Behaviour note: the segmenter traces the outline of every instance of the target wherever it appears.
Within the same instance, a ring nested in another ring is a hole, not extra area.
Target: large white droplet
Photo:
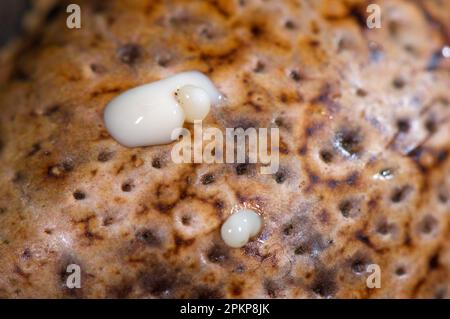
[[[261,217],[257,213],[252,210],[248,209],[242,209],[229,216],[228,218],[223,224],[221,228],[221,234],[222,238],[227,245],[234,248],[238,248],[243,246],[248,243],[249,239],[255,236],[260,232],[262,225],[262,221]]]
[[[191,85],[186,85],[179,89],[176,93],[176,98],[180,104],[184,111],[186,120],[187,122],[192,123],[197,120],[202,120],[206,117],[209,112],[211,104],[211,100],[207,92],[202,88]]]
[[[179,102],[175,97],[175,92],[184,87],[195,87],[200,89],[202,93],[198,90],[194,90],[195,101],[199,101],[199,111],[193,110],[195,104],[189,104],[187,110],[194,118],[198,115],[205,116],[206,94],[211,104],[217,104],[221,98],[220,94],[211,81],[206,75],[196,71],[190,71],[177,74],[155,82],[139,86],[124,92],[109,102],[104,111],[104,119],[106,128],[113,138],[125,146],[132,147],[165,144],[174,140],[179,134],[172,134],[173,130],[182,129],[186,114]]]

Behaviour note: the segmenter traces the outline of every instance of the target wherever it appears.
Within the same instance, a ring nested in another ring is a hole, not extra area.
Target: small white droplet
[[[238,248],[243,246],[248,243],[249,239],[255,236],[260,232],[262,225],[262,221],[261,217],[257,213],[252,210],[248,209],[241,209],[235,213],[228,217],[228,218],[223,224],[221,230],[221,234],[222,238],[227,245],[234,248]]]
[[[205,90],[199,87],[192,85],[186,85],[178,89],[176,93],[176,98],[179,103],[183,109],[185,114],[185,118],[187,122],[192,123],[197,120],[202,120],[206,117],[210,110],[211,104],[211,100],[209,96]]]
[[[442,49],[442,54],[444,58],[450,58],[450,46],[444,46]]]

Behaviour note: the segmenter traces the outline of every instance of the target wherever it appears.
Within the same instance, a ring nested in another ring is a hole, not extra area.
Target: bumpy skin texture
[[[364,1],[291,1],[287,0],[137,1],[79,1],[82,11],[82,29],[66,29],[64,5],[51,11],[41,30],[25,43],[12,60],[2,65],[0,131],[0,297],[198,298],[317,298],[448,298],[450,294],[450,68],[448,59],[437,53],[449,42],[450,1],[376,1],[382,7],[382,29],[366,29]],[[274,175],[260,175],[258,165],[213,164],[174,164],[169,156],[172,145],[128,149],[115,142],[106,132],[101,116],[107,102],[124,90],[186,70],[198,70],[208,74],[227,99],[225,106],[211,110],[203,126],[228,127],[280,127],[280,171]],[[259,237],[240,250],[226,247],[220,237],[220,226],[235,207],[249,206],[261,211],[265,225]],[[67,264],[77,263],[82,269],[82,289],[65,288]],[[381,269],[381,289],[371,289],[366,286],[368,264],[378,264]]]

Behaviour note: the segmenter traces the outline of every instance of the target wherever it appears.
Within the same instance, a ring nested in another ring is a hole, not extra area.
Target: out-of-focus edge
[[[58,0],[34,0],[30,1],[31,6],[29,10],[25,12],[21,22],[22,31],[20,35],[10,40],[5,46],[0,49],[0,86],[3,86],[9,78],[14,66],[14,58],[18,52],[20,52],[25,46],[28,41],[33,38],[33,36],[40,32],[46,16],[51,9],[57,5]]]

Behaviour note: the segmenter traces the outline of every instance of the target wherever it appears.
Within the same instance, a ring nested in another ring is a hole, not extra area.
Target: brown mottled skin
[[[82,29],[66,29],[64,5],[52,11],[39,30],[27,38],[9,59],[1,59],[0,124],[0,297],[89,298],[254,298],[450,298],[450,61],[437,53],[450,39],[450,1],[375,1],[382,7],[382,28],[369,30],[364,25],[366,1],[292,1],[286,0],[134,1],[75,1],[82,7]],[[186,70],[198,70],[207,74],[227,99],[226,107],[212,109],[203,125],[219,127],[280,127],[280,171],[273,175],[260,175],[258,165],[213,164],[177,165],[170,160],[171,145],[127,149],[116,142],[107,134],[101,116],[107,102],[124,90]],[[230,249],[220,239],[220,226],[234,208],[245,205],[257,207],[265,221],[261,235],[241,249]],[[66,289],[66,265],[76,263],[82,268],[82,289]],[[367,265],[375,263],[381,267],[381,289],[366,288]]]

